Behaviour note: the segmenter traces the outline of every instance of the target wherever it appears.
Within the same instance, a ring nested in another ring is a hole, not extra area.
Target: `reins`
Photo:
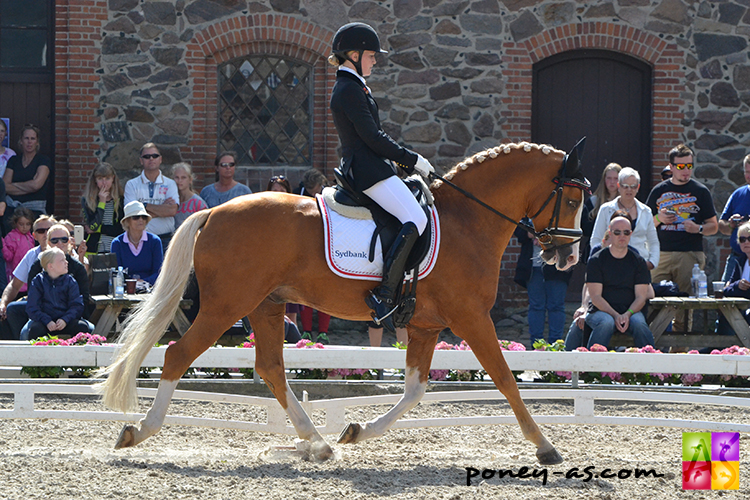
[[[553,236],[572,238],[570,242],[553,246],[552,248],[563,248],[573,245],[582,239],[582,230],[576,229],[558,228],[563,186],[570,186],[585,190],[589,189],[588,181],[562,177],[562,174],[551,181],[558,186],[550,194],[540,209],[530,219],[532,224],[521,221],[516,221],[481,200],[474,195],[436,173],[432,172],[429,176],[431,180],[440,180],[489,211],[524,230],[539,240],[542,246],[553,242]],[[550,225],[554,222],[554,230],[548,227],[541,231],[536,231],[533,221],[549,204],[554,197],[556,197],[555,209],[550,220]]]

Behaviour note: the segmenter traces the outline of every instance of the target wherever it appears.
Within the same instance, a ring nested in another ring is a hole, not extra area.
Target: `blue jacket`
[[[121,266],[128,271],[128,277],[132,277],[136,275],[153,285],[157,278],[161,268],[163,260],[163,250],[162,243],[159,237],[149,232],[146,232],[147,240],[143,243],[143,247],[137,256],[134,256],[128,244],[124,242],[124,233],[116,237],[112,242],[111,247],[111,251],[116,254],[118,266]]]
[[[76,281],[69,273],[61,276],[53,280],[45,271],[34,277],[29,285],[26,309],[30,319],[46,325],[51,321],[62,319],[68,324],[77,321],[82,317],[84,309],[83,299]]]
[[[747,256],[743,253],[737,255],[738,259],[738,264],[734,269],[731,276],[729,277],[728,282],[724,289],[724,295],[728,297],[741,297],[750,299],[750,289],[744,291],[739,288],[739,282],[741,279],[744,266],[747,261]]]

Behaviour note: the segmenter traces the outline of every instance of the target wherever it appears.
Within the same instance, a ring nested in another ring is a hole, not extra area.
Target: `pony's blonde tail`
[[[107,407],[125,412],[131,411],[137,408],[138,400],[136,389],[136,378],[142,363],[149,351],[163,335],[179,305],[193,266],[194,245],[197,233],[205,224],[211,210],[203,210],[192,215],[180,226],[170,243],[161,271],[153,289],[148,298],[139,304],[125,322],[123,331],[117,342],[121,345],[115,353],[114,362],[96,372],[96,377],[109,376],[106,380],[95,385],[95,389],[103,393],[103,402]]]

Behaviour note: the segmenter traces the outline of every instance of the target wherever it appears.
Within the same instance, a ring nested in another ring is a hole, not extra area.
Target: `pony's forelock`
[[[506,143],[477,153],[472,156],[465,159],[453,167],[448,173],[443,176],[446,180],[452,180],[456,174],[461,170],[465,170],[474,165],[482,163],[488,159],[493,159],[502,154],[509,154],[514,150],[522,150],[525,152],[529,152],[533,150],[540,150],[543,154],[548,155],[553,152],[558,152],[564,155],[565,152],[558,150],[551,146],[546,144],[536,144],[523,141],[519,143]],[[431,189],[437,189],[443,184],[441,180],[437,180],[431,184]]]

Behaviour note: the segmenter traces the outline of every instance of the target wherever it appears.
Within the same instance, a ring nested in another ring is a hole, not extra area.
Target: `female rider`
[[[376,61],[375,53],[388,53],[381,49],[379,38],[374,29],[364,23],[349,23],[340,28],[334,38],[329,63],[338,67],[330,105],[335,125],[342,144],[341,169],[356,191],[364,194],[402,223],[402,228],[392,247],[384,252],[383,282],[366,297],[366,304],[372,309],[374,321],[391,331],[395,330],[391,315],[397,308],[396,298],[403,279],[406,261],[414,244],[427,225],[427,217],[407,187],[398,176],[390,160],[410,174],[415,171],[424,176],[434,172],[432,165],[420,155],[399,145],[381,129],[377,107],[364,78],[370,75]]]

